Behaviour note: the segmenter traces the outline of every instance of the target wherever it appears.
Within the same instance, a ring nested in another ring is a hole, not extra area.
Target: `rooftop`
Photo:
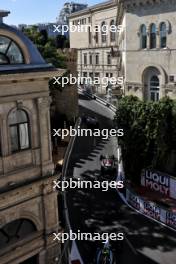
[[[75,12],[70,15],[69,14],[69,18],[77,17],[77,16],[81,15],[94,11],[100,10],[104,8],[107,8],[111,6],[117,6],[116,1],[114,0],[110,0],[97,4],[94,5],[86,8],[82,10]]]
[[[41,69],[45,70],[53,68],[53,66],[49,64],[47,64],[34,44],[25,34],[19,30],[13,27],[7,25],[3,23],[3,17],[6,17],[11,12],[3,10],[0,10],[0,52],[1,50],[0,59],[0,71],[1,73],[5,71],[29,71],[34,70],[36,71]]]
[[[7,17],[10,13],[10,11],[4,10],[0,10],[0,23],[4,22],[3,21],[3,17]]]

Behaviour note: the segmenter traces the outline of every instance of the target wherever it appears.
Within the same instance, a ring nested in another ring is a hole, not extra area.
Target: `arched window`
[[[146,49],[147,47],[147,32],[146,27],[147,26],[143,25],[142,24],[140,33],[141,39],[140,38],[141,44],[141,49]]]
[[[12,244],[20,241],[26,238],[37,231],[37,230],[34,224],[30,221],[26,219],[19,219],[5,225],[5,226],[0,229],[0,247],[1,249],[6,247]]]
[[[107,30],[106,23],[104,22],[102,22],[101,27],[101,39],[102,43],[105,43],[106,41]]]
[[[154,101],[158,101],[159,99],[159,95],[160,89],[159,84],[159,80],[158,76],[155,75],[151,77],[150,82],[150,100]]]
[[[151,24],[150,29],[150,49],[152,49],[156,48],[156,25],[155,24]]]
[[[160,25],[160,46],[161,48],[165,48],[167,45],[167,34],[166,25],[163,21]]]
[[[9,114],[8,121],[10,132],[11,148],[12,152],[15,152],[27,149],[30,147],[29,132],[29,119],[27,113],[23,110],[14,110]]]
[[[24,62],[23,54],[22,53],[20,49],[14,41],[7,37],[0,35],[0,65],[9,64],[23,64]]]
[[[95,27],[95,41],[97,45],[99,41],[99,33],[98,29],[99,29],[97,25]]]
[[[116,34],[115,33],[115,29],[116,31],[115,26],[115,22],[113,19],[110,23],[110,41],[113,42],[115,41]]]

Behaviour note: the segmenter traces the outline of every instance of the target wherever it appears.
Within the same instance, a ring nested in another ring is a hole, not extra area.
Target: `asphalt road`
[[[85,189],[74,189],[67,191],[67,200],[69,216],[72,229],[75,233],[79,230],[82,232],[88,232],[92,233],[97,232],[101,233],[104,232],[113,233],[124,232],[125,238],[122,242],[118,241],[111,244],[116,258],[116,263],[123,264],[129,264],[133,263],[138,264],[176,264],[176,233],[159,224],[152,221],[130,209],[122,202],[117,192],[112,189],[105,193],[100,189]],[[67,177],[81,178],[83,180],[102,180],[100,173],[100,163],[99,158],[101,154],[113,154],[116,150],[114,137],[104,141],[102,138],[85,137],[77,137],[71,157]],[[100,128],[111,128],[112,124],[113,114],[106,108],[93,100],[89,100],[81,96],[79,101],[80,109],[80,114],[84,113],[96,115],[100,123]],[[97,248],[103,244],[93,241],[78,241],[77,244],[81,255],[85,264],[93,264],[95,257]]]

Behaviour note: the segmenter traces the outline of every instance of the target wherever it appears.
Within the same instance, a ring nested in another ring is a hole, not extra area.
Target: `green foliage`
[[[65,37],[67,36],[62,35],[58,35],[56,38],[56,47],[59,49],[69,48],[69,40]]]
[[[56,47],[56,43],[55,39],[51,38],[48,38],[47,33],[47,32],[43,30],[44,31],[39,32],[37,26],[33,26],[33,27],[25,29],[24,28],[24,32],[31,40],[37,47],[43,57],[46,61],[48,63],[52,63],[55,67],[62,68],[66,68],[66,64],[65,62],[66,58],[58,52]]]
[[[62,79],[66,77],[69,79],[70,71],[66,71],[60,78],[59,80],[60,84],[59,83],[53,84],[55,81],[56,80],[52,79],[49,81],[49,84],[51,95],[53,98],[54,101],[55,94],[58,91],[62,92],[64,88],[63,86],[62,88]],[[56,76],[57,79],[59,76]],[[70,83],[66,84],[69,85],[70,85]]]
[[[119,143],[121,144],[126,176],[136,182],[140,182],[140,173],[143,168],[150,167],[163,171],[168,172],[171,157],[171,153],[176,152],[176,102],[166,97],[158,102],[144,102],[133,96],[123,97],[119,103],[118,109],[116,113],[115,120],[118,126],[119,127],[124,129],[124,137],[119,139]],[[171,172],[174,176],[175,171]]]

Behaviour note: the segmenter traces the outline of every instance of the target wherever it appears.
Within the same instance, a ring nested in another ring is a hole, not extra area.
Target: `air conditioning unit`
[[[173,74],[169,75],[169,82],[172,83],[176,83],[176,74]]]

